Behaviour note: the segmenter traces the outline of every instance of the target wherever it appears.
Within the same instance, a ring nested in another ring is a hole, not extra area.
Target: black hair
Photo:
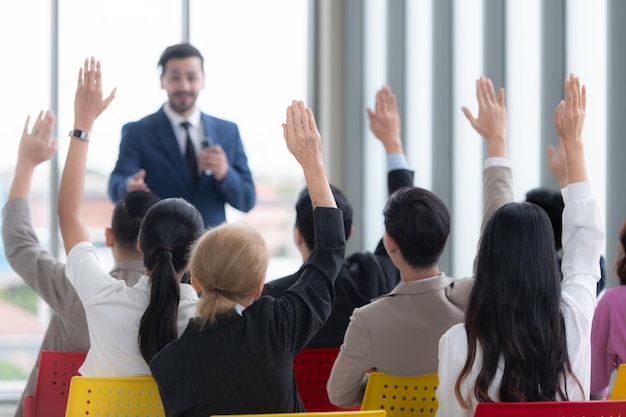
[[[437,263],[445,247],[450,231],[450,215],[445,203],[433,193],[425,189],[411,186],[399,189],[391,195],[383,211],[385,228],[388,235],[394,240],[406,262],[413,267],[428,267]]]
[[[179,59],[192,57],[196,57],[200,58],[202,71],[204,72],[204,59],[202,55],[198,49],[188,43],[182,43],[167,47],[162,54],[158,62],[157,66],[161,69],[161,73],[164,74],[166,69],[167,62],[171,59]]]
[[[309,250],[313,250],[314,246],[313,207],[308,190],[306,186],[300,193],[295,207],[296,211],[296,226],[302,235]],[[333,194],[338,208],[342,210],[344,226],[345,238],[349,238],[352,225],[353,210],[351,205],[341,190],[334,186],[330,185]]]
[[[480,403],[497,400],[489,397],[488,391],[499,366],[504,365],[504,370],[498,393],[499,400],[506,402],[568,400],[567,389],[560,386],[570,374],[574,377],[569,359],[564,319],[561,312],[561,281],[553,248],[554,240],[550,221],[544,210],[530,202],[508,203],[495,212],[485,225],[477,257],[476,275],[466,311],[465,322],[468,345],[468,357],[455,386],[455,393],[461,404],[469,408],[470,400],[462,397],[460,391],[461,383],[470,373],[478,355],[478,345],[483,353],[473,392]]]
[[[129,192],[115,205],[112,216],[112,229],[116,245],[120,246],[122,250],[129,252],[135,250],[141,223],[146,213],[150,207],[160,200],[160,199],[155,193],[139,191]]]
[[[192,245],[202,235],[204,227],[202,217],[196,208],[182,198],[169,198],[160,201],[152,206],[147,212],[141,225],[139,237],[145,267],[150,275],[151,291],[150,301],[142,317],[139,332],[139,346],[143,357],[147,362],[166,345],[177,338],[177,318],[180,289],[176,274],[186,268]]]
[[[545,210],[551,223],[555,244],[555,250],[559,251],[562,247],[562,215],[564,208],[564,202],[560,191],[542,187],[539,187],[526,192],[526,201],[537,205]]]

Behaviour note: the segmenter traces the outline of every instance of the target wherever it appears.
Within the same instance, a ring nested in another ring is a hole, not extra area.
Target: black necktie
[[[187,162],[189,174],[192,183],[195,187],[198,177],[198,168],[196,156],[193,144],[190,137],[189,133],[189,129],[191,125],[190,121],[185,121],[180,124],[185,129],[186,135],[186,139],[185,158]]]

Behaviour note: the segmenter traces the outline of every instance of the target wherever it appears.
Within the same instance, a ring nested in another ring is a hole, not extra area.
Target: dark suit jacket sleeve
[[[141,162],[139,141],[133,135],[128,123],[122,129],[122,137],[120,142],[118,159],[109,180],[109,185],[108,190],[110,199],[115,203],[122,199],[126,193],[126,185],[129,177],[136,173],[141,168]]]
[[[413,185],[414,173],[413,171],[404,169],[396,169],[388,172],[388,187],[389,195],[393,194],[397,190],[404,187]]]
[[[294,355],[302,349],[324,324],[330,314],[334,300],[334,290],[333,286],[344,260],[345,250],[345,237],[341,210],[328,208],[314,208],[315,248],[307,259],[300,279],[286,292],[284,296],[276,300],[279,310],[280,318],[277,322],[279,337],[286,349],[291,350]]]
[[[251,172],[249,168],[247,158],[240,135],[238,128],[235,124],[230,123],[232,131],[228,133],[233,142],[227,147],[223,146],[228,158],[229,166],[229,170],[226,176],[222,182],[218,184],[219,189],[225,201],[235,208],[246,213],[253,208],[255,204],[256,194]]]
[[[404,187],[413,185],[414,176],[414,172],[410,170],[402,169],[396,169],[388,172],[388,188],[389,196],[399,189]],[[374,252],[375,254],[380,255],[386,255],[387,253],[381,238]]]

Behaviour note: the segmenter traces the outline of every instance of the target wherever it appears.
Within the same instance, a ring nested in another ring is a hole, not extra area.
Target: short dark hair
[[[555,190],[543,187],[539,187],[526,192],[526,201],[534,204],[542,208],[546,212],[551,223],[554,236],[555,246],[555,250],[559,251],[562,247],[562,215],[564,208],[564,202],[560,190]]]
[[[386,232],[396,243],[404,259],[410,266],[423,268],[431,266],[437,263],[445,247],[450,231],[450,214],[444,202],[433,193],[425,189],[411,186],[399,189],[390,197],[383,211],[385,228]]]
[[[202,70],[204,73],[204,59],[202,55],[198,49],[188,43],[182,43],[167,47],[162,54],[160,58],[158,63],[158,67],[161,68],[161,74],[165,74],[166,66],[167,62],[172,59],[179,59],[191,57],[196,57],[200,58]]]
[[[314,250],[313,208],[308,189],[305,187],[300,193],[295,207],[296,211],[296,226],[302,235],[309,250]],[[346,239],[349,238],[352,225],[352,221],[353,211],[351,205],[341,190],[334,186],[330,185],[333,194],[338,208],[343,211],[344,230]]]
[[[128,251],[134,250],[137,241],[141,223],[146,213],[150,207],[161,199],[154,193],[142,191],[133,191],[127,193],[115,206],[112,216],[112,229],[115,241],[123,250]]]

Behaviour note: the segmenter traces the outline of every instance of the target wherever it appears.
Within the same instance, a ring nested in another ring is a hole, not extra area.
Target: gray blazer
[[[89,338],[86,318],[82,304],[70,282],[65,277],[65,265],[41,247],[32,224],[28,199],[12,199],[5,204],[2,214],[2,234],[6,258],[13,269],[49,306],[53,313],[39,350],[74,351],[87,351],[89,347]],[[142,262],[123,262],[116,264],[111,274],[116,278],[125,280],[128,286],[134,285],[144,273],[145,269]],[[38,369],[39,358],[32,370],[15,413],[15,417],[22,417],[23,411],[22,407],[24,395],[33,393]]]
[[[438,341],[445,331],[453,325],[463,321],[468,298],[474,280],[470,278],[454,279],[442,274],[423,280],[399,283],[390,294],[381,296],[369,304],[354,310],[338,357],[333,367],[327,386],[330,401],[336,405],[345,407],[360,403],[362,399],[369,369],[396,375],[418,375],[438,373]],[[513,200],[512,175],[510,167],[495,166],[483,170],[484,223],[499,207]]]

